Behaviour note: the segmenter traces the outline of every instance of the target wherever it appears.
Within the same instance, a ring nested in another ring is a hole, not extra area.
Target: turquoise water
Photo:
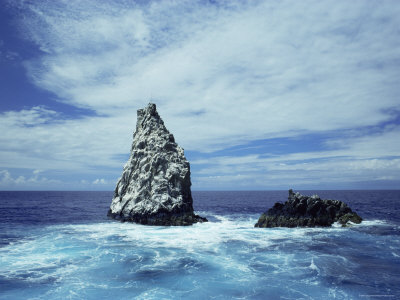
[[[187,227],[151,227],[108,220],[105,216],[111,197],[111,193],[65,193],[61,192],[11,193],[0,192],[1,201],[0,270],[0,299],[253,299],[366,299],[378,296],[395,299],[400,297],[400,240],[398,216],[399,191],[391,191],[378,203],[381,207],[375,214],[371,212],[377,197],[381,197],[378,192],[370,192],[350,203],[353,194],[349,191],[319,193],[334,193],[350,204],[352,208],[367,219],[360,225],[349,228],[340,227],[304,229],[300,228],[290,229],[283,228],[265,229],[253,227],[259,215],[253,210],[265,210],[279,198],[284,202],[287,192],[194,192],[197,213],[208,217],[210,222]]]

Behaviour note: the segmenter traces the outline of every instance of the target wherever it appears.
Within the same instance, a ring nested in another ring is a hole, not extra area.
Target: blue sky
[[[168,129],[172,132],[191,163],[193,190],[316,189],[399,189],[400,180],[400,1],[115,1],[22,1],[3,1],[0,13],[0,190],[112,190],[128,157],[136,120],[136,110],[143,107],[150,101],[154,102]]]

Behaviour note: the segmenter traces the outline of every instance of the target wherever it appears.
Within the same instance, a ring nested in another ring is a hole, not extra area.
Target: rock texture
[[[331,226],[334,222],[338,221],[342,226],[346,226],[350,224],[349,222],[356,223],[361,223],[362,218],[350,209],[344,202],[336,200],[322,200],[318,195],[309,196],[305,196],[298,193],[294,193],[290,188],[288,200],[284,204],[280,203],[277,203],[265,213],[261,215],[254,227],[313,227],[320,226],[324,227]]]
[[[177,145],[172,134],[166,128],[156,109],[156,105],[151,103],[146,108],[137,110],[137,121],[136,130],[133,136],[133,141],[130,158],[123,168],[123,173],[117,184],[109,211],[107,215],[118,220],[150,225],[190,225],[197,222],[203,222],[208,220],[194,214],[193,209],[193,201],[191,193],[190,166],[184,155],[183,149]]]

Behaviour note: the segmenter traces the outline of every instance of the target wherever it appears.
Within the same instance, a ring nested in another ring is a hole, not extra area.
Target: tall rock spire
[[[184,155],[183,149],[177,145],[173,136],[167,129],[157,111],[155,104],[149,103],[147,108],[137,110],[137,121],[136,130],[134,134],[130,157],[123,169],[122,175],[117,183],[108,216],[116,219],[150,225],[190,225],[197,222],[203,222],[208,220],[194,214],[193,209],[193,201],[191,193],[190,165]]]

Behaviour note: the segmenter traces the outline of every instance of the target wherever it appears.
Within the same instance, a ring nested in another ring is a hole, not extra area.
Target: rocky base
[[[338,221],[343,227],[350,225],[350,222],[358,224],[361,223],[362,219],[359,215],[352,211],[344,202],[337,200],[326,200],[320,199],[317,195],[309,196],[305,196],[298,193],[294,193],[290,189],[288,200],[284,204],[280,203],[275,203],[275,205],[265,213],[261,215],[254,227],[314,227],[318,226],[325,227],[331,226],[334,222]]]
[[[193,213],[169,214],[161,213],[150,215],[145,215],[141,214],[125,216],[120,214],[113,214],[110,209],[107,214],[108,217],[118,220],[122,222],[131,222],[140,224],[144,225],[165,226],[187,226],[192,225],[195,223],[209,222],[206,218],[198,216]]]

